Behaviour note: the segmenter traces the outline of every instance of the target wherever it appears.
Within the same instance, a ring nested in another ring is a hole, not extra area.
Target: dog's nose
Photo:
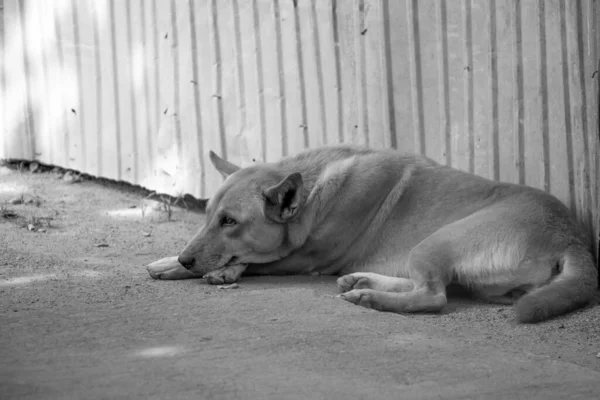
[[[187,269],[189,269],[193,267],[194,263],[195,260],[193,256],[189,256],[179,255],[178,260],[179,263]]]

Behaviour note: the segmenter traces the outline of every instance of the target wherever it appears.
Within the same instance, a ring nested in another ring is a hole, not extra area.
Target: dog
[[[233,283],[243,275],[325,274],[342,276],[337,280],[342,299],[367,308],[397,313],[438,312],[447,304],[446,290],[449,285],[458,284],[480,298],[492,302],[514,305],[517,320],[524,323],[538,322],[572,311],[587,304],[595,296],[598,275],[591,249],[591,240],[563,203],[546,192],[526,186],[494,181],[439,164],[424,156],[403,154],[391,149],[375,149],[346,146],[337,146],[309,150],[275,163],[256,164],[242,169],[210,152],[211,162],[226,179],[207,204],[205,224],[184,248],[173,265],[148,267],[149,274],[156,279],[181,279],[203,277],[211,284]]]

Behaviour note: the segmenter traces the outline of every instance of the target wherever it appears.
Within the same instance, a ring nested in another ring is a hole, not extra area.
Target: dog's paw
[[[233,266],[226,267],[211,271],[204,275],[203,278],[210,284],[215,285],[228,284],[233,283],[238,281],[242,273],[246,267],[245,265],[235,265]]]
[[[184,279],[199,278],[200,276],[186,269],[177,261],[177,257],[167,257],[147,265],[146,268],[149,274],[153,279],[162,280],[177,280]]]
[[[375,297],[375,291],[368,289],[354,289],[336,296],[351,303],[367,308],[379,309]]]
[[[339,291],[343,293],[350,291],[354,289],[367,289],[371,287],[368,277],[362,276],[358,274],[349,274],[341,277],[337,279],[337,283]]]

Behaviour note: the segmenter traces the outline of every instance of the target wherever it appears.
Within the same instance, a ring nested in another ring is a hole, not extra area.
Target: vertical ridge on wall
[[[318,56],[321,73],[320,79],[322,83],[320,91],[323,99],[323,108],[321,120],[324,125],[322,136],[328,145],[338,143],[341,134],[340,130],[339,121],[341,114],[341,106],[339,92],[336,86],[340,75],[337,69],[340,65],[339,60],[339,47],[336,43],[334,28],[337,24],[337,19],[333,12],[331,3],[319,1],[314,2],[313,20],[315,25],[319,26],[318,32],[315,30],[315,39],[319,40]]]
[[[321,131],[321,141],[323,145],[328,144],[327,131],[327,119],[325,109],[325,100],[323,76],[323,69],[320,46],[321,42],[319,36],[319,25],[317,19],[316,4],[314,3],[318,0],[311,0],[309,17],[311,26],[314,55],[316,74],[316,79],[318,98],[318,103]]]
[[[489,28],[490,52],[489,50],[490,64],[490,84],[491,108],[492,128],[489,153],[492,159],[489,165],[491,169],[489,176],[495,180],[500,180],[500,166],[499,123],[498,87],[497,37],[496,0],[490,0],[490,10],[489,17],[490,21]]]
[[[31,69],[28,55],[30,52],[28,44],[27,27],[25,13],[24,0],[17,0],[17,11],[21,30],[20,34],[23,58],[23,65],[26,99],[26,127],[27,153],[30,158],[35,158],[35,153],[36,143],[35,136],[36,134],[34,126],[34,114],[32,104],[31,74],[29,69]]]
[[[388,51],[389,45],[388,37],[389,33],[388,12],[388,8],[386,2],[375,2],[378,11],[374,19],[376,20],[370,23],[376,31],[377,35],[370,35],[372,41],[379,42],[372,48],[378,52],[377,62],[380,75],[377,88],[370,88],[374,91],[373,96],[377,96],[378,92],[381,99],[378,112],[371,118],[379,121],[380,139],[378,145],[385,148],[396,148],[395,133],[395,128],[392,127],[394,123],[393,119],[394,115],[393,112],[394,108],[390,107],[391,77],[388,60],[390,60],[390,55]]]
[[[73,156],[75,160],[74,168],[87,170],[97,174],[98,168],[98,150],[96,145],[98,136],[97,128],[99,121],[98,97],[101,90],[101,85],[97,83],[101,73],[96,68],[97,61],[96,56],[97,47],[94,42],[94,13],[90,11],[92,5],[90,0],[77,3],[77,8],[73,8],[73,20],[77,22],[77,32],[73,32],[78,42],[78,51],[76,55],[78,81],[77,105],[71,107],[76,111],[66,110],[62,113],[78,123],[74,123],[75,131],[72,135],[76,136],[73,145],[77,148],[72,148]],[[53,25],[56,18],[57,7],[52,5],[45,19],[51,26],[48,31],[52,33],[55,29]],[[56,59],[56,50],[51,50],[57,46],[49,46],[48,60],[51,64],[50,70],[54,75],[57,71],[52,60]],[[58,44],[55,37],[50,36],[49,40]],[[49,101],[52,97],[52,91],[48,93]]]
[[[384,106],[384,111],[382,118],[388,121],[388,127],[389,131],[384,133],[389,136],[389,145],[393,148],[398,148],[398,143],[397,139],[398,135],[396,124],[396,117],[395,112],[396,108],[393,89],[394,85],[393,80],[392,51],[391,44],[390,21],[392,17],[390,10],[390,6],[388,1],[383,1],[381,9],[382,14],[381,16],[383,27],[381,41],[383,42],[381,51],[383,60],[382,63],[385,69],[384,98],[383,102]],[[341,99],[341,92],[338,92]],[[387,105],[387,110],[385,110],[385,105]]]
[[[103,166],[103,151],[102,140],[104,133],[103,131],[104,127],[103,122],[104,114],[102,96],[103,78],[103,74],[101,66],[100,54],[99,23],[98,19],[100,14],[97,10],[97,4],[95,1],[90,8],[94,11],[92,17],[93,44],[94,52],[95,82],[97,86],[95,91],[96,111],[95,109],[96,117],[96,156],[97,162],[96,175],[101,176],[107,176]]]
[[[148,72],[144,67],[147,57],[148,49],[146,45],[146,14],[145,3],[141,3],[137,0],[130,0],[128,7],[128,14],[126,19],[130,27],[127,48],[130,54],[130,64],[128,70],[130,78],[129,86],[130,90],[129,99],[132,121],[132,128],[136,133],[136,137],[132,141],[134,155],[133,164],[135,169],[132,173],[138,183],[152,173],[151,143],[153,142],[149,120],[150,116],[154,114],[149,102],[149,96],[150,86]]]
[[[153,115],[154,117],[154,126],[156,130],[160,125],[161,106],[160,97],[160,86],[159,69],[156,65],[161,65],[159,47],[160,34],[157,13],[157,0],[151,0],[151,26],[150,37],[152,40],[152,46],[154,58],[154,66],[152,69],[153,75],[154,99]]]
[[[132,156],[132,160],[130,165],[132,165],[132,180],[137,182],[139,179],[138,174],[141,168],[139,161],[138,146],[138,135],[139,137],[136,105],[137,105],[140,99],[137,99],[136,90],[134,87],[134,77],[132,76],[128,79],[129,85],[129,98],[131,118],[131,124]],[[129,55],[129,72],[131,76],[134,72],[132,63],[136,60],[131,60],[133,53],[133,42],[131,7],[131,1],[125,1],[124,4],[125,8],[126,40],[126,48]]]
[[[4,15],[5,11],[4,0],[0,0],[0,77],[0,158],[5,157],[8,153],[7,145],[8,131],[8,125],[6,109],[7,88],[6,79],[6,62],[5,58],[6,50],[6,43],[5,38],[6,34],[5,25],[5,17]]]
[[[304,147],[308,147],[311,145],[308,132],[308,118],[307,103],[305,85],[306,80],[304,70],[304,58],[302,54],[301,37],[301,29],[299,19],[297,1],[294,5],[294,12],[295,42],[295,46],[297,61],[298,74],[300,89],[300,96],[301,118],[302,118],[300,126],[303,134],[304,143]]]
[[[344,94],[340,103],[340,111],[344,122],[342,134],[344,142],[350,142],[354,143],[360,140],[358,117],[358,88],[356,85],[357,61],[357,56],[355,50],[355,14],[356,2],[341,1],[339,0],[336,3],[335,15],[336,13],[336,26],[339,33],[338,36],[339,58],[341,67],[339,71],[341,92]]]
[[[489,81],[493,120],[492,125],[493,132],[492,137],[493,146],[488,150],[494,154],[493,169],[490,176],[503,181],[517,182],[519,177],[518,152],[518,128],[515,124],[518,108],[515,99],[518,91],[515,85],[516,78],[515,67],[515,42],[514,37],[515,31],[514,0],[495,0],[493,11],[495,15],[491,19],[494,23],[490,33],[490,47],[493,51],[490,55],[490,65],[494,72]]]
[[[538,0],[538,11],[539,9],[538,20],[539,31],[538,58],[539,80],[538,84],[540,92],[541,104],[541,111],[539,115],[542,138],[543,160],[543,187],[545,191],[550,191],[550,159],[548,131],[548,99],[547,86],[548,82],[547,77],[547,60],[545,14],[545,4],[544,0]]]
[[[206,170],[207,166],[205,161],[204,138],[205,132],[202,127],[201,116],[202,110],[201,105],[200,82],[201,82],[198,69],[198,57],[201,56],[198,49],[197,38],[195,1],[189,0],[188,5],[190,32],[192,75],[191,80],[193,91],[193,98],[196,130],[195,139],[196,137],[195,156],[197,158],[199,170],[199,193],[204,197],[207,191],[206,184]],[[243,83],[240,84],[240,91],[238,94],[241,104],[240,108],[244,114],[243,100],[244,101]],[[236,29],[236,48],[239,52],[239,31]],[[238,79],[243,82],[240,69]],[[234,4],[237,4],[237,0],[233,0]],[[236,26],[239,30],[239,26]]]
[[[174,42],[173,50],[177,54],[172,57],[178,61],[175,67],[176,74],[175,83],[176,94],[174,98],[176,111],[175,119],[179,137],[176,144],[178,154],[177,159],[177,180],[183,177],[183,181],[189,181],[189,189],[198,192],[202,185],[198,174],[200,167],[200,160],[198,156],[198,143],[202,141],[202,136],[199,121],[199,117],[196,111],[198,105],[196,101],[198,96],[196,78],[197,63],[195,50],[195,27],[193,23],[195,19],[193,4],[189,1],[185,3],[178,2],[172,7],[171,18],[171,26],[175,25],[173,38]]]
[[[414,142],[414,151],[422,154],[426,154],[425,139],[422,91],[421,66],[419,32],[418,4],[417,0],[407,0],[407,11],[406,16],[408,23],[409,52],[411,67],[411,84],[412,106],[412,124],[414,128],[414,133],[415,137]]]
[[[567,42],[566,15],[564,2],[560,2],[559,6],[560,20],[560,41],[561,55],[563,92],[562,93],[564,100],[564,118],[567,159],[567,164],[570,166],[574,165],[573,150],[573,139],[571,121],[571,109],[569,75],[569,66]],[[569,167],[568,172],[569,198],[569,203],[570,207],[575,207],[576,203],[575,194],[575,186],[574,169]]]
[[[356,64],[356,86],[358,89],[358,129],[363,133],[359,143],[369,146],[368,109],[367,104],[368,100],[367,96],[365,64],[366,64],[365,57],[364,34],[366,29],[364,24],[365,14],[365,4],[364,0],[358,0],[358,10],[354,10],[354,22],[355,26],[354,41],[355,54],[358,60]]]
[[[75,59],[76,65],[77,89],[77,103],[79,106],[79,110],[72,112],[79,122],[78,127],[79,148],[73,149],[74,153],[73,155],[77,162],[75,164],[77,169],[86,170],[87,168],[86,161],[87,163],[86,151],[87,145],[85,136],[87,115],[84,106],[83,108],[84,91],[82,65],[81,43],[79,17],[78,14],[78,5],[76,0],[71,0],[72,16],[72,20],[74,31]],[[137,181],[137,177],[134,175],[134,181]],[[135,170],[137,173],[137,165]],[[134,139],[136,136],[134,133]]]
[[[384,25],[383,20],[385,9],[382,1],[365,0],[362,15],[362,24],[363,28],[358,35],[364,56],[361,54],[364,60],[363,71],[363,82],[365,89],[365,99],[364,103],[366,111],[365,118],[368,134],[366,139],[371,147],[380,148],[390,148],[390,132],[388,112],[385,107],[388,103],[387,96],[387,79],[385,53]]]
[[[513,59],[515,80],[514,78],[515,92],[515,112],[513,128],[516,133],[515,140],[515,153],[517,153],[516,163],[519,173],[518,184],[525,184],[524,137],[524,81],[523,66],[524,62],[522,40],[522,28],[521,5],[520,1],[513,2],[514,8],[512,11],[514,16],[513,27],[514,38]]]
[[[64,143],[64,153],[65,165],[71,168],[79,168],[79,161],[80,161],[78,149],[81,145],[80,124],[78,120],[77,111],[82,108],[82,100],[79,94],[79,87],[82,83],[79,79],[77,68],[78,62],[78,53],[77,49],[79,45],[75,25],[78,20],[75,10],[71,7],[65,7],[63,10],[63,15],[60,32],[61,36],[60,42],[63,60],[61,75],[64,80],[67,76],[71,88],[65,92],[62,114],[65,122]],[[66,43],[70,43],[67,47]]]
[[[337,142],[344,142],[344,131],[347,129],[344,122],[343,109],[342,83],[341,72],[340,40],[339,36],[338,11],[337,4],[339,0],[332,0],[329,10],[331,21],[332,38],[334,46],[335,84],[335,89],[337,105],[337,125],[338,133]]]
[[[451,128],[449,82],[448,47],[447,41],[448,37],[446,2],[436,2],[437,36],[438,68],[438,82],[441,101],[439,102],[440,114],[440,125],[441,141],[443,145],[441,149],[442,152],[441,157],[447,165],[452,165],[451,154],[452,156],[451,143]]]
[[[276,54],[277,72],[278,94],[280,127],[281,147],[281,156],[288,156],[288,131],[286,115],[287,101],[284,74],[284,68],[281,21],[281,15],[279,7],[279,0],[273,0],[273,18],[275,26]]]
[[[244,68],[240,26],[240,13],[238,0],[231,0],[231,6],[234,31],[234,55],[236,62],[236,71],[237,107],[239,114],[239,118],[241,126],[240,131],[244,130],[248,124],[247,119],[247,114],[245,100],[246,95],[244,81],[244,73],[243,75]]]
[[[308,138],[306,126],[306,112],[304,88],[304,77],[301,54],[298,47],[298,15],[297,8],[293,2],[289,1],[278,1],[282,47],[281,59],[283,63],[280,72],[283,76],[283,81],[280,86],[285,88],[285,95],[286,99],[285,103],[284,117],[286,121],[287,137],[287,148],[283,150],[285,155],[294,154],[300,149],[303,149],[308,146]]]
[[[595,246],[597,261],[600,268],[600,158],[600,57],[600,53],[598,48],[600,45],[600,29],[598,29],[600,11],[597,2],[588,1],[585,15],[587,15],[587,40],[588,44],[589,58],[592,62],[587,62],[585,66],[585,71],[591,82],[590,86],[594,89],[587,91],[589,97],[588,106],[588,132],[593,132],[589,136],[591,143],[589,143],[589,156],[591,168],[590,177],[591,184],[590,193],[592,200],[591,212],[592,224],[595,228],[594,235],[594,239],[598,240],[598,246]]]
[[[583,193],[581,195],[582,201],[577,211],[581,215],[585,216],[587,224],[591,226],[600,225],[598,214],[594,219],[593,211],[598,206],[592,197],[591,169],[592,163],[590,160],[590,143],[587,141],[594,136],[586,134],[591,130],[588,124],[588,108],[587,95],[588,87],[585,76],[585,65],[584,54],[590,54],[591,49],[586,49],[584,38],[583,10],[580,1],[575,4],[569,3],[570,7],[575,7],[574,14],[575,12],[576,39],[574,40],[576,48],[576,55],[577,75],[581,98],[580,114],[577,120],[581,120],[581,130],[577,132],[580,136],[583,146],[583,160],[579,161],[575,171],[581,175],[580,184],[578,186]],[[598,150],[598,136],[596,136],[596,159],[599,157]],[[600,179],[598,175],[600,172],[596,170],[596,183]],[[591,25],[588,29],[592,29]],[[600,133],[596,131],[596,135]]]
[[[174,104],[173,116],[175,124],[175,140],[177,152],[177,158],[180,169],[182,167],[183,157],[183,146],[181,126],[180,90],[180,73],[179,69],[180,65],[179,60],[179,24],[177,18],[176,0],[170,0],[170,13],[172,42],[171,46],[172,50],[173,88],[173,106]],[[219,125],[222,138],[224,134],[222,127],[222,111],[219,106],[218,111],[219,117]],[[219,44],[217,39],[215,47],[218,55],[219,53]],[[225,149],[225,145],[221,146]]]
[[[211,32],[213,79],[213,92],[212,96],[213,100],[213,110],[214,117],[217,122],[217,130],[220,140],[220,148],[221,156],[227,158],[227,148],[224,127],[224,117],[222,107],[222,83],[221,46],[219,34],[218,19],[218,12],[216,0],[210,0],[210,6]]]
[[[263,63],[262,58],[262,51],[260,29],[257,0],[252,0],[252,12],[253,32],[253,36],[256,55],[256,84],[258,89],[257,94],[257,98],[259,106],[259,126],[258,131],[260,132],[261,142],[261,151],[260,158],[263,162],[266,161],[267,151],[266,124],[264,93]]]
[[[463,17],[464,43],[463,54],[465,66],[464,68],[465,72],[463,75],[465,80],[464,87],[464,96],[467,100],[467,104],[465,110],[465,128],[468,139],[468,172],[474,172],[474,103],[473,74],[472,70],[474,69],[473,62],[472,27],[471,0],[463,0]]]
[[[272,161],[279,159],[283,151],[282,146],[281,131],[282,123],[281,118],[283,110],[281,96],[283,93],[284,88],[281,84],[279,64],[277,52],[278,46],[276,35],[272,34],[277,30],[277,24],[273,17],[276,8],[273,1],[257,3],[257,20],[260,20],[260,28],[258,32],[260,35],[261,57],[262,77],[262,93],[264,104],[264,112],[265,156],[265,160]]]
[[[109,7],[110,33],[110,45],[112,74],[113,92],[113,100],[115,119],[115,129],[116,171],[116,176],[118,180],[122,179],[122,163],[123,158],[122,147],[121,122],[121,108],[119,96],[119,84],[118,63],[116,45],[116,36],[115,17],[114,4],[115,0],[108,0]]]
[[[37,15],[37,21],[39,28],[45,33],[39,37],[41,65],[41,71],[40,75],[41,83],[40,87],[43,100],[46,104],[50,104],[49,92],[50,93],[49,87],[51,81],[50,76],[49,59],[52,55],[49,50],[48,41],[52,39],[48,25],[48,20],[53,18],[42,18],[42,15],[47,15],[52,16],[53,3],[45,2],[41,7]],[[50,117],[50,111],[45,106],[40,112],[41,129],[40,132],[40,147],[48,147],[49,133],[48,125]],[[81,82],[80,78],[77,82]]]

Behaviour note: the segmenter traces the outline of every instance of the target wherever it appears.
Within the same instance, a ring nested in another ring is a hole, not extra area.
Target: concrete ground
[[[496,399],[600,399],[600,307],[594,306],[539,325],[516,325],[511,307],[480,303],[460,297],[452,298],[443,314],[397,315],[364,309],[335,298],[336,289],[334,277],[269,277],[243,278],[238,289],[219,289],[200,280],[156,281],[150,278],[142,265],[177,253],[202,223],[202,215],[174,208],[170,220],[167,212],[133,194],[87,181],[70,184],[50,173],[17,172],[0,169],[0,399],[328,399]],[[16,198],[25,200],[25,204],[15,205],[4,203]]]

